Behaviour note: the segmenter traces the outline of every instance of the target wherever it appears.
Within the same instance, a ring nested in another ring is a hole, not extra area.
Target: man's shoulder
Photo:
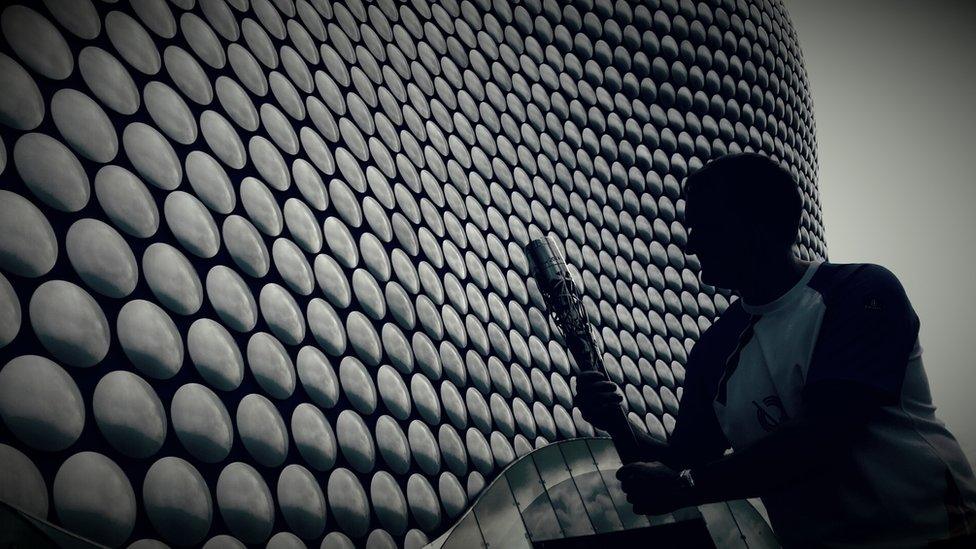
[[[807,284],[808,287],[820,293],[826,302],[833,304],[849,304],[858,303],[881,293],[899,293],[904,295],[904,291],[898,278],[885,266],[869,262],[853,263],[834,263],[823,261]],[[726,353],[735,346],[739,335],[748,323],[751,315],[742,308],[741,299],[734,299],[723,313],[717,317],[711,326],[703,332],[693,348],[693,353],[697,349],[699,355],[708,355]]]
[[[857,296],[879,291],[892,291],[898,293],[903,292],[902,284],[895,274],[888,268],[879,264],[866,262],[858,263],[837,263],[823,262],[808,282],[808,286],[821,294],[825,301],[848,301]]]

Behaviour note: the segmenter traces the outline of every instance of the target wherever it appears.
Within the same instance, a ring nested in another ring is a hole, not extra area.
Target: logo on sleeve
[[[870,296],[865,299],[864,306],[866,310],[880,311],[883,309],[881,300],[874,296]]]
[[[756,416],[759,423],[765,431],[769,432],[774,430],[783,422],[789,419],[781,399],[775,395],[771,395],[764,398],[761,403],[754,400],[752,402],[756,408]]]

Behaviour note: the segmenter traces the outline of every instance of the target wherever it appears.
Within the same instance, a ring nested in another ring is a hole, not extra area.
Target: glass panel
[[[757,509],[748,500],[734,500],[727,503],[742,534],[746,536],[747,544],[750,549],[778,547],[778,543],[774,534],[767,523]]]
[[[601,473],[604,481],[622,524],[625,529],[644,527],[654,524],[661,524],[673,521],[668,514],[662,517],[656,517],[654,522],[649,521],[648,517],[635,514],[631,505],[626,501],[626,494],[622,491],[620,483],[615,477],[616,471],[620,468],[621,463],[612,444],[609,440],[589,439],[587,443]]]
[[[713,541],[716,547],[735,549],[748,547],[743,541],[742,536],[726,502],[715,502],[717,503],[706,504],[699,507]]]
[[[536,468],[534,461],[529,457],[518,461],[509,468],[505,474],[522,515],[523,520],[532,541],[555,539],[562,538],[562,533],[544,485]]]
[[[585,440],[576,440],[560,444],[560,448],[582,497],[584,505],[595,530],[599,533],[622,530],[623,526],[615,508],[614,504]]]
[[[473,510],[488,548],[522,548],[531,549],[529,538],[514,498],[509,486],[503,479],[492,483],[479,500]]]
[[[532,455],[540,475],[545,485],[557,517],[565,536],[569,537],[594,534],[595,532],[587,516],[585,508],[578,490],[567,467],[558,445],[550,445]]]
[[[679,521],[682,520],[692,520],[702,518],[702,514],[700,510],[697,506],[690,506],[688,507],[680,508],[673,511],[674,519]]]
[[[453,530],[448,538],[442,546],[442,549],[478,549],[486,546],[474,513],[468,513],[457,525]]]

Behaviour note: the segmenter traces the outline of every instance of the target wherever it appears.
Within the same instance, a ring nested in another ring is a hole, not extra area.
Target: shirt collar
[[[769,302],[762,304],[751,304],[740,298],[743,309],[747,312],[753,314],[763,314],[773,311],[782,307],[799,295],[812,277],[819,266],[824,261],[820,260],[814,260],[808,266],[802,277],[798,280],[794,286],[777,298]]]

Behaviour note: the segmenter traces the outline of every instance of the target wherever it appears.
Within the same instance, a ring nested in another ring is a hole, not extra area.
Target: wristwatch
[[[695,483],[694,479],[692,475],[691,469],[683,469],[679,474],[683,487],[687,489],[695,489]]]

